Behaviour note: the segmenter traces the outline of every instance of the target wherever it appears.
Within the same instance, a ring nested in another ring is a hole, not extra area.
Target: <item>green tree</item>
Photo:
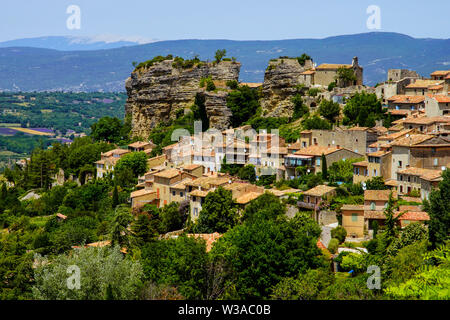
[[[256,176],[255,169],[254,165],[253,165],[250,164],[246,165],[239,170],[238,175],[240,179],[249,181],[250,183],[254,183],[256,180]]]
[[[115,215],[112,221],[111,230],[111,245],[118,245],[122,247],[129,247],[130,243],[130,232],[128,228],[133,220],[133,218],[128,207],[124,205],[118,205],[115,210]]]
[[[91,126],[91,137],[96,141],[103,141],[113,143],[117,143],[125,137],[120,136],[122,129],[122,122],[117,118],[107,117],[103,117],[96,123]]]
[[[319,114],[326,119],[333,123],[334,123],[337,117],[339,117],[340,113],[340,108],[339,104],[334,102],[330,100],[323,100],[320,104],[318,110]]]
[[[297,57],[297,59],[300,65],[303,66],[304,66],[306,61],[309,60],[311,60],[311,57],[305,53],[304,53],[299,57]]]
[[[332,126],[331,125],[327,120],[323,119],[321,119],[317,114],[313,114],[315,115],[307,117],[302,121],[303,128],[307,130],[318,129],[330,130]]]
[[[258,91],[247,86],[239,86],[238,88],[230,92],[227,97],[227,105],[230,109],[232,113],[231,120],[231,124],[233,127],[237,127],[248,120],[255,115],[257,111],[260,106],[259,99],[259,95]]]
[[[296,120],[302,117],[309,112],[309,110],[308,106],[303,103],[303,100],[301,94],[296,94],[291,100],[294,105],[294,110],[292,118],[292,120]]]
[[[288,221],[285,217],[279,216],[276,220],[256,219],[237,226],[228,232],[216,242],[211,252],[213,259],[223,258],[230,267],[230,277],[225,284],[235,289],[230,294],[230,298],[249,299],[257,299],[268,298],[272,292],[272,288],[284,278],[293,277],[305,272],[309,269],[324,266],[320,251],[316,246],[318,234],[320,230],[319,226],[311,228],[312,223],[301,223],[294,221]]]
[[[430,221],[428,221],[429,231],[429,238],[431,243],[434,248],[443,243],[449,239],[450,213],[450,170],[446,169],[442,174],[442,180],[439,184],[439,189],[431,191],[430,200],[426,203],[425,207],[430,217]]]
[[[46,257],[38,256],[35,263],[38,267],[35,270],[35,286],[32,288],[34,299],[43,300],[103,300],[107,298],[108,286],[109,288],[109,297],[119,300],[132,300],[137,298],[137,293],[140,286],[143,273],[140,263],[129,259],[124,259],[118,247],[112,248],[105,247],[101,248],[89,248],[75,249],[69,254],[65,254],[57,256],[49,262]],[[80,287],[76,290],[70,288],[67,284],[72,271],[72,276],[74,276],[77,269],[80,273]],[[76,270],[73,266],[77,266]]]
[[[393,242],[392,241],[396,236],[398,232],[398,228],[397,224],[401,214],[395,215],[394,211],[397,207],[394,199],[392,191],[389,196],[389,199],[387,203],[387,206],[384,211],[385,219],[385,232],[389,243]]]
[[[113,190],[112,201],[112,208],[115,209],[119,204],[119,197],[117,185],[115,185]]]
[[[180,210],[178,203],[173,202],[161,208],[160,216],[162,225],[165,232],[169,232],[178,230],[182,229],[187,218],[187,216],[182,212]]]
[[[180,294],[187,299],[204,299],[206,292],[206,272],[208,261],[208,257],[206,251],[206,243],[202,240],[198,240],[185,236],[181,236],[176,239],[162,240],[149,243],[142,249],[142,260],[143,268],[146,280],[159,284],[163,284],[175,286]]]
[[[373,177],[373,178],[366,181],[366,189],[369,190],[386,190],[387,188],[382,177],[378,176],[379,177]]]
[[[346,229],[341,226],[339,226],[331,230],[331,237],[339,240],[339,243],[343,243],[345,241],[347,234],[347,233]]]
[[[382,105],[380,101],[375,94],[369,94],[365,92],[360,93],[356,93],[346,104],[343,110],[344,116],[343,121],[344,125],[354,125],[367,126],[369,127],[374,125],[374,121],[382,117]]]
[[[208,193],[202,206],[197,223],[194,227],[195,232],[200,233],[211,233],[215,232],[224,233],[234,226],[237,222],[237,212],[233,205],[232,192],[221,187],[218,187],[215,191]]]
[[[151,218],[146,214],[141,214],[137,219],[133,221],[131,227],[133,235],[133,241],[136,247],[142,247],[148,243],[157,239],[158,233],[157,229],[152,225]]]
[[[322,176],[324,180],[327,180],[328,178],[328,169],[325,155],[322,153],[321,159],[322,167]]]
[[[226,49],[218,49],[215,53],[215,60],[218,64],[226,55]]]
[[[122,156],[119,160],[115,166],[115,171],[120,171],[126,168],[131,169],[135,177],[140,176],[147,172],[147,166],[148,168],[147,159],[147,155],[143,152],[132,152]]]
[[[344,87],[353,85],[356,81],[356,76],[353,69],[343,67],[340,67],[339,69],[338,67],[336,79],[337,80],[342,84],[340,85],[344,86]]]

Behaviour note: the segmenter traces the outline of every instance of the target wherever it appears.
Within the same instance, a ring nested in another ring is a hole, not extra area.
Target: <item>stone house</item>
[[[412,83],[411,83],[405,87],[405,95],[411,95],[415,96],[420,95],[424,96],[427,94],[431,93],[429,89],[436,86],[443,85],[445,81],[441,80],[440,80],[418,79],[417,79]]]
[[[302,208],[314,210],[317,216],[317,213],[330,198],[336,195],[336,188],[325,185],[320,185],[308,190],[303,193],[303,201],[298,201],[298,206]],[[315,216],[316,220],[319,217]]]
[[[95,162],[95,163],[97,174],[96,173],[97,178],[102,178],[106,176],[106,175],[114,170],[114,167],[120,158],[124,155],[130,152],[129,150],[121,149],[114,149],[104,153],[101,153],[101,158],[100,160]]]
[[[450,96],[446,95],[429,95],[425,96],[425,112],[428,117],[445,116],[450,116]]]
[[[388,107],[388,112],[395,116],[408,116],[415,112],[419,111],[423,111],[425,107],[425,96],[396,95],[387,99]]]
[[[424,140],[414,144],[410,148],[410,165],[414,167],[437,170],[442,170],[442,168],[448,166],[450,163],[450,137],[441,135],[436,135]]]
[[[143,189],[132,192],[130,195],[131,201],[131,205],[132,209],[135,209],[140,208],[147,204],[152,204],[158,207],[159,207],[159,200],[156,192],[152,190]]]
[[[319,85],[327,87],[332,82],[336,81],[338,76],[338,72],[339,68],[352,69],[357,79],[352,83],[344,84],[341,86],[362,85],[363,83],[363,69],[358,63],[358,58],[354,56],[352,64],[330,64],[326,63],[320,65],[315,68],[313,76],[313,80],[315,85]]]
[[[403,170],[397,172],[397,182],[398,186],[397,190],[400,195],[410,195],[410,193],[414,191],[420,193],[422,199],[428,196],[431,188],[431,182],[435,181],[439,181],[442,175],[442,170],[427,169],[414,167],[410,167]],[[425,186],[425,193],[422,192],[422,186],[427,184],[427,182],[430,182],[430,186]]]

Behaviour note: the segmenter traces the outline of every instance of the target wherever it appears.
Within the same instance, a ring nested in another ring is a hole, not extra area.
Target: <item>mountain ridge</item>
[[[197,54],[204,60],[213,60],[215,50],[225,48],[229,57],[236,57],[242,64],[240,80],[246,82],[263,82],[264,72],[269,60],[281,56],[298,56],[305,52],[311,56],[317,64],[324,63],[351,63],[352,56],[358,56],[360,63],[364,68],[364,82],[368,85],[373,85],[386,79],[387,70],[393,68],[404,68],[416,70],[424,76],[437,69],[447,69],[450,64],[450,39],[414,38],[400,33],[371,32],[352,35],[333,36],[321,39],[246,40],[230,40],[216,39],[210,40],[190,39],[159,41],[146,44],[119,47],[110,49],[67,51],[28,47],[12,47],[0,48],[0,91],[124,91],[126,79],[133,70],[132,61],[141,62],[152,58],[157,55],[171,54],[189,58]]]

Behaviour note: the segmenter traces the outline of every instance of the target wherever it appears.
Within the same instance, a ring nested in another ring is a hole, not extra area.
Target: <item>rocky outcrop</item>
[[[209,63],[201,62],[188,69],[173,67],[174,60],[165,60],[149,67],[134,71],[126,81],[126,87],[128,98],[125,109],[127,115],[131,115],[132,121],[132,136],[147,137],[152,129],[160,123],[165,122],[176,117],[177,111],[187,109],[194,103],[197,93],[205,92],[199,85],[202,78],[210,77],[214,80],[222,81],[239,80],[240,63],[229,61],[223,61],[219,63]],[[205,93],[206,99],[205,103],[208,118],[210,118],[210,127],[217,125],[216,129],[224,129],[229,122],[229,117],[231,113],[226,107],[226,92],[219,92],[215,93]],[[228,117],[225,119],[218,119],[221,117]]]
[[[209,124],[210,128],[215,128],[219,130],[223,130],[228,129],[230,125],[230,121],[232,114],[231,110],[227,106],[227,100],[228,92],[222,91],[214,92],[210,92],[204,91],[205,101],[205,107],[209,120]]]
[[[296,58],[279,58],[270,61],[265,73],[264,81],[262,91],[262,96],[261,105],[264,117],[290,117],[293,113],[293,104],[291,101],[292,97],[298,92],[298,85],[303,84],[302,78],[300,74],[305,71],[312,68],[312,61],[307,59],[305,66],[301,66]]]

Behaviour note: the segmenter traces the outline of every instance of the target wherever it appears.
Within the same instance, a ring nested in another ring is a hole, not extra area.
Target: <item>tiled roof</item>
[[[156,177],[169,178],[173,178],[179,175],[180,173],[181,172],[177,169],[167,169],[165,170],[164,170],[155,174],[154,176]]]
[[[192,191],[188,194],[191,196],[206,197],[207,195],[211,190],[205,191],[197,189]]]
[[[395,180],[391,179],[386,181],[385,180],[385,185],[389,186],[393,186],[394,187],[398,186],[398,182]]]
[[[391,190],[365,190],[364,195],[364,200],[367,201],[388,201],[390,196]],[[392,191],[392,195],[395,200],[397,197],[397,193],[396,191]]]
[[[108,157],[112,157],[114,155],[122,155],[130,152],[129,150],[121,149],[114,149],[101,154],[103,155],[102,156]]]
[[[426,125],[438,122],[446,123],[444,122],[450,122],[450,117],[442,116],[436,116],[434,117],[412,117],[404,119],[403,123],[418,124],[424,124]]]
[[[302,75],[308,75],[315,74],[315,70],[309,70],[305,71],[299,74]]]
[[[141,189],[143,190],[138,190],[133,192],[130,194],[130,198],[133,198],[146,195],[151,194],[156,192],[152,190]]]
[[[406,147],[415,145],[430,139],[434,136],[431,135],[419,134],[413,134],[408,137],[404,137],[394,141],[390,144],[393,146],[406,146]]]
[[[249,192],[237,198],[236,198],[235,202],[239,204],[246,204],[262,195],[264,193],[256,192]]]
[[[336,189],[336,187],[332,187],[324,185],[319,185],[315,187],[304,192],[304,195],[311,196],[322,196]]]
[[[370,164],[369,163],[368,161],[359,161],[361,162],[357,162],[353,163],[353,166],[359,166],[366,167]]]
[[[433,76],[443,76],[450,75],[450,70],[437,70],[435,71],[429,75]]]
[[[205,240],[206,244],[206,252],[209,252],[212,248],[214,242],[222,236],[222,235],[216,232],[215,233],[209,234],[187,234],[187,237],[193,237],[196,239],[200,238],[201,239]]]
[[[442,170],[437,170],[427,169],[414,167],[411,167],[398,171],[399,174],[404,174],[418,176],[422,179],[429,181],[434,180],[440,178],[442,174]]]
[[[399,219],[402,220],[422,221],[426,221],[430,220],[430,219],[429,215],[425,212],[421,211],[417,212],[418,211],[409,211],[402,214]]]
[[[364,209],[364,205],[355,205],[345,204],[341,207],[341,212],[342,210],[355,211],[363,211]]]
[[[403,104],[415,104],[424,102],[425,98],[425,96],[415,95],[396,95],[387,99],[390,103]]]
[[[431,80],[425,79],[427,80],[419,79],[415,82],[406,86],[406,88],[410,89],[411,88],[419,88],[417,89],[427,88],[430,86],[438,85],[442,83],[442,80]]]
[[[403,130],[398,132],[390,133],[392,134],[385,135],[378,137],[378,140],[382,140],[391,141],[403,136],[413,131],[415,129],[406,129],[408,130]]]
[[[434,95],[430,97],[434,99],[439,103],[450,103],[450,96],[444,95]]]
[[[148,142],[138,141],[128,145],[128,147],[135,148],[139,148],[144,147],[148,145],[152,145]]]
[[[412,111],[403,109],[398,110],[394,109],[389,109],[387,112],[393,115],[396,115],[405,116],[407,115]]]
[[[381,157],[386,155],[390,153],[391,152],[387,151],[379,150],[381,151],[371,152],[373,153],[368,153],[367,156],[377,157]]]
[[[185,170],[186,170],[190,171],[198,168],[202,166],[203,165],[197,164],[188,164],[190,165],[185,165],[181,167]]]
[[[302,148],[294,153],[297,155],[302,155],[321,156],[322,154],[327,155],[333,153],[344,148],[330,147],[314,145],[304,148]]]

